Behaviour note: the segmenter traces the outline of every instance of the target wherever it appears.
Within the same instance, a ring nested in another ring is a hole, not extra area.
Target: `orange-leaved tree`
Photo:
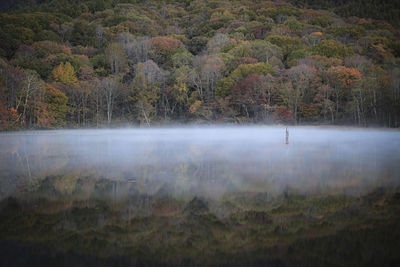
[[[342,66],[333,66],[328,69],[327,74],[328,81],[334,92],[336,100],[335,120],[337,120],[340,106],[340,101],[348,96],[350,92],[351,87],[362,78],[362,74],[358,70],[354,68],[349,68]]]

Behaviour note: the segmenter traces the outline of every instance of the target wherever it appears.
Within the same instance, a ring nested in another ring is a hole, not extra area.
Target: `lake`
[[[0,135],[0,177],[0,194],[2,198],[19,192],[23,188],[50,175],[57,176],[69,175],[90,176],[141,185],[141,191],[150,194],[156,193],[160,187],[166,185],[177,194],[197,194],[217,197],[228,191],[279,192],[288,187],[304,192],[332,192],[359,193],[377,186],[396,186],[400,180],[400,135],[398,131],[384,130],[341,128],[295,127],[289,128],[289,144],[285,144],[285,128],[281,127],[186,127],[178,128],[82,130],[28,131],[24,132],[4,133]]]
[[[400,132],[396,130],[334,127],[289,127],[289,140],[286,144],[286,128],[281,126],[213,127],[204,127],[68,130],[7,132],[0,134],[0,266],[280,266],[323,266],[327,264],[363,266],[396,266],[400,261]]]

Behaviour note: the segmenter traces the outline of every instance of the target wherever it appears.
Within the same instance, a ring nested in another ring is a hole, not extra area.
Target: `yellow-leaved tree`
[[[75,74],[75,71],[72,65],[68,62],[64,63],[62,63],[55,68],[53,69],[52,73],[53,79],[57,82],[59,82],[65,84],[71,84],[73,85],[77,83],[77,78]]]

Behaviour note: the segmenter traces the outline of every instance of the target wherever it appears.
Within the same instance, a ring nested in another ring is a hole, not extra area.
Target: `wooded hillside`
[[[375,125],[393,127],[400,127],[400,35],[397,16],[391,16],[398,6],[382,1],[382,9],[375,9],[375,15],[361,10],[357,5],[360,1],[343,1],[332,6],[332,1],[291,1],[294,5],[284,1],[192,1],[78,0],[20,1],[5,1],[2,8],[8,12],[0,13],[0,129],[83,127],[114,125],[152,125],[180,122],[324,124],[351,124],[363,126]],[[365,7],[376,5],[381,1],[371,1]],[[326,10],[306,9],[310,8],[327,8]]]

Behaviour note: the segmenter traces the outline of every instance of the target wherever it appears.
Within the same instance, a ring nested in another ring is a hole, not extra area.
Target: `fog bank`
[[[173,194],[197,194],[217,197],[227,192],[280,192],[289,188],[304,192],[334,192],[354,194],[379,186],[398,186],[400,179],[400,135],[399,131],[309,127],[289,127],[289,144],[285,144],[285,127],[187,127],[185,128],[167,128],[31,131],[0,134],[0,198],[20,192],[49,176],[69,177],[65,186],[77,186],[77,178],[106,179],[118,182],[121,186],[120,195],[129,194],[128,187],[147,194],[155,194],[161,190],[166,190]]]

